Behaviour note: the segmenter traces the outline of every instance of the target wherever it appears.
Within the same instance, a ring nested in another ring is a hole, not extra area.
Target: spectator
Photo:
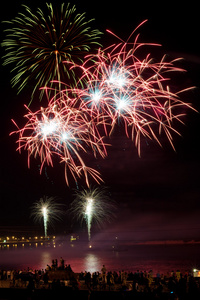
[[[101,270],[102,274],[102,284],[105,285],[106,283],[106,271],[107,271],[105,267],[105,266],[104,264]]]

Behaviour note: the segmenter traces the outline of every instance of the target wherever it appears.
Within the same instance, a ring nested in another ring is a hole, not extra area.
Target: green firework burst
[[[3,65],[13,65],[12,72],[14,75],[11,81],[12,87],[17,86],[18,94],[30,81],[34,83],[32,93],[32,99],[35,92],[38,88],[47,86],[47,84],[53,80],[63,81],[63,78],[68,85],[73,86],[76,81],[76,77],[74,71],[70,70],[71,66],[75,63],[82,62],[85,55],[98,45],[98,40],[102,32],[96,29],[91,29],[90,24],[93,19],[86,21],[85,13],[79,14],[76,13],[76,7],[68,5],[62,4],[60,11],[53,8],[52,4],[46,4],[46,11],[44,12],[39,8],[37,8],[35,15],[29,7],[22,5],[25,10],[25,13],[18,13],[17,17],[9,21],[3,21],[9,26],[5,30],[6,35],[1,45],[5,50],[5,54],[3,57]],[[45,91],[43,90],[41,94]]]

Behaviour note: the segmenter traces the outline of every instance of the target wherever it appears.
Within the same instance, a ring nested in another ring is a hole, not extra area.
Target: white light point
[[[99,91],[95,91],[91,96],[92,100],[97,103],[98,102],[100,101],[101,97],[101,92]]]
[[[112,73],[110,77],[109,78],[108,82],[111,84],[115,85],[115,86],[120,88],[124,86],[126,83],[126,78],[124,76],[113,73]]]
[[[44,136],[47,136],[53,133],[53,131],[54,133],[57,127],[57,122],[56,124],[55,120],[48,120],[47,122],[43,123],[41,127],[41,131]]]
[[[119,99],[115,102],[117,103],[116,106],[119,111],[126,109],[128,106],[128,100],[126,98],[123,98]]]
[[[64,141],[69,140],[70,136],[70,133],[68,132],[63,132],[62,135],[62,140]]]

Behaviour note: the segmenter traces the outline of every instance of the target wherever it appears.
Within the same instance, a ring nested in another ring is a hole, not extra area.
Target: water
[[[60,257],[63,257],[65,264],[70,264],[74,272],[88,271],[92,272],[101,270],[103,264],[105,264],[107,270],[116,271],[122,270],[129,271],[144,270],[148,271],[152,269],[154,273],[158,272],[165,273],[178,270],[179,268],[182,272],[200,267],[200,244],[178,245],[143,245],[127,246],[119,248],[118,251],[114,251],[110,248],[104,247],[99,248],[99,247],[89,249],[88,245],[83,245],[79,243],[73,245],[67,244],[62,244],[55,247],[40,246],[36,247],[35,245],[22,247],[2,247],[0,253],[0,269],[27,269],[28,267],[33,269],[46,269],[47,264],[51,265],[53,259],[57,258],[59,264]]]

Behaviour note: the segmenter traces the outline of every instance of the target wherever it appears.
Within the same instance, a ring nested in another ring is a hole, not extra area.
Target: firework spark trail
[[[42,208],[42,212],[44,221],[44,229],[45,237],[47,237],[47,229],[48,215],[48,210],[45,206]]]
[[[114,218],[116,209],[115,203],[111,200],[107,193],[106,189],[102,187],[98,187],[96,188],[90,188],[87,190],[85,189],[81,191],[76,191],[75,198],[71,204],[71,212],[77,219],[82,221],[85,220],[87,225],[88,233],[88,240],[91,241],[91,229],[93,222],[100,226],[105,225],[106,222],[110,222]]]
[[[40,198],[40,200],[34,203],[31,209],[32,209],[31,215],[37,223],[39,220],[39,222],[43,220],[44,228],[44,232],[45,238],[47,238],[48,232],[48,225],[53,225],[53,221],[60,220],[61,220],[61,215],[63,214],[63,210],[61,208],[61,204],[57,203],[55,197],[51,197],[43,196],[43,198]]]
[[[93,209],[94,203],[94,199],[92,198],[86,198],[86,205],[85,216],[87,224],[88,230],[88,239],[90,242],[91,236],[91,227],[92,219],[94,211],[94,207]]]
[[[40,171],[41,173],[44,165],[45,164],[53,166],[53,157],[57,156],[61,162],[65,162],[65,178],[68,185],[69,185],[68,176],[68,170],[69,170],[74,179],[84,176],[87,185],[89,186],[89,176],[90,176],[99,183],[102,181],[99,172],[92,168],[86,166],[81,154],[91,150],[95,157],[98,153],[104,158],[106,154],[106,149],[102,138],[98,132],[97,128],[95,128],[85,114],[81,113],[78,109],[67,106],[68,102],[60,96],[57,100],[53,97],[46,108],[42,108],[36,112],[32,112],[27,106],[25,106],[28,112],[24,117],[28,120],[23,128],[12,132],[11,134],[15,133],[19,135],[17,150],[21,152],[22,148],[28,152],[28,165],[30,168],[30,160],[31,156],[38,157],[39,155],[41,163]]]
[[[12,73],[15,74],[11,81],[12,86],[17,86],[19,93],[31,80],[35,83],[32,93],[32,99],[36,90],[42,86],[46,86],[50,81],[55,79],[60,81],[67,77],[70,81],[72,85],[76,82],[77,76],[69,67],[68,63],[74,63],[79,61],[83,61],[84,56],[95,47],[100,45],[98,42],[101,32],[95,29],[91,29],[90,24],[92,20],[86,20],[85,13],[81,14],[76,14],[76,9],[75,5],[71,7],[69,3],[67,5],[62,4],[60,10],[54,10],[52,4],[46,4],[46,10],[42,11],[39,7],[35,14],[27,5],[22,5],[25,10],[23,13],[18,13],[18,16],[10,21],[4,21],[9,26],[5,30],[6,36],[2,43],[2,47],[4,47],[6,52],[4,56],[4,65],[13,65]]]

